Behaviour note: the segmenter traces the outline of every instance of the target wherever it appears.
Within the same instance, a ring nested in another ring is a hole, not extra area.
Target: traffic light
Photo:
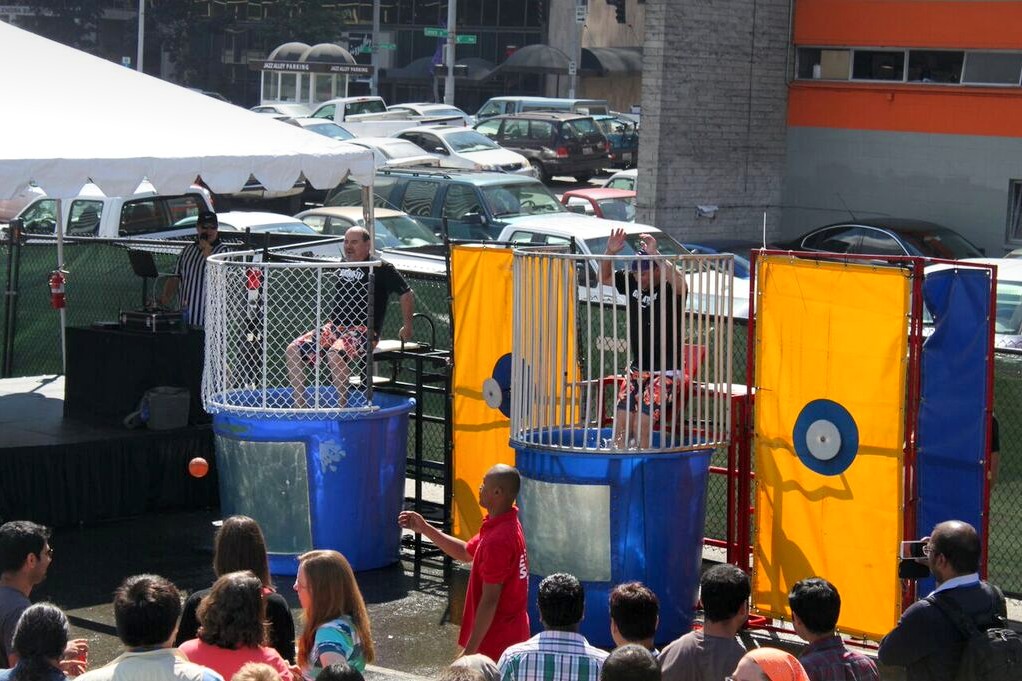
[[[535,10],[538,24],[542,26],[546,23],[547,7],[547,0],[535,0]]]
[[[615,16],[617,23],[626,24],[626,0],[607,0],[607,3],[615,7]]]

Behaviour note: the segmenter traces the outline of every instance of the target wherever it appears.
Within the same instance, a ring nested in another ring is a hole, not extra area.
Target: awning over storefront
[[[582,71],[594,72],[600,75],[615,75],[642,72],[642,47],[592,47],[582,49]]]
[[[434,76],[433,56],[428,56],[414,60],[404,67],[387,69],[381,73],[381,81],[394,83],[399,82],[418,82],[431,80]],[[463,73],[456,72],[456,76],[459,81],[480,81],[488,77],[494,69],[494,65],[487,60],[475,57],[466,57],[455,61],[456,65],[466,67]]]
[[[535,44],[520,48],[490,73],[490,77],[512,73],[519,74],[523,73],[561,75],[569,75],[570,57],[558,48],[543,44]],[[602,76],[635,73],[642,73],[642,47],[595,47],[582,49],[580,75],[593,76]]]
[[[494,76],[506,73],[521,73],[563,75],[568,75],[570,59],[567,54],[556,48],[545,44],[532,44],[518,49],[495,69],[490,75]]]

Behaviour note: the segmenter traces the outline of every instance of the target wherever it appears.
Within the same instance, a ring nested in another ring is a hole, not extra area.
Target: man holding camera
[[[185,323],[194,326],[204,326],[204,318],[206,261],[211,255],[227,251],[227,246],[220,241],[216,213],[209,211],[201,211],[196,220],[197,236],[195,242],[184,248],[178,260],[173,277],[167,279],[162,294],[159,299],[159,304],[166,307],[180,288],[180,306],[185,318]]]
[[[974,527],[962,521],[953,520],[937,524],[923,546],[925,558],[917,559],[927,563],[938,585],[930,598],[919,600],[906,610],[896,626],[881,642],[877,657],[883,665],[906,667],[906,681],[952,681],[956,676],[965,647],[965,640],[953,621],[934,600],[959,611],[972,620],[981,631],[996,624],[996,616],[1006,617],[1006,605],[1003,594],[998,588],[980,580],[978,573],[981,553],[981,542]]]

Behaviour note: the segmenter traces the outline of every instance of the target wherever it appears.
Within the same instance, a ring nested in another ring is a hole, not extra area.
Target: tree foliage
[[[35,0],[31,6],[35,12],[34,16],[19,17],[18,24],[25,29],[66,45],[89,52],[95,52],[97,45],[96,34],[102,10],[99,0]]]
[[[253,27],[261,43],[275,46],[292,41],[298,41],[310,44],[338,42],[347,24],[346,11],[342,5],[335,1],[330,2],[301,0],[277,0],[267,6],[267,18],[259,22]]]

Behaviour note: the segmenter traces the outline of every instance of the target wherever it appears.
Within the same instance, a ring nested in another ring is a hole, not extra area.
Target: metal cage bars
[[[650,451],[684,451],[718,446],[729,441],[730,415],[733,256],[727,255],[699,256],[597,256],[543,250],[515,251],[512,372],[511,437],[520,442],[553,448],[608,452],[635,448]],[[601,281],[600,268],[605,261],[617,273]],[[640,282],[639,265],[650,272],[647,285]]]

